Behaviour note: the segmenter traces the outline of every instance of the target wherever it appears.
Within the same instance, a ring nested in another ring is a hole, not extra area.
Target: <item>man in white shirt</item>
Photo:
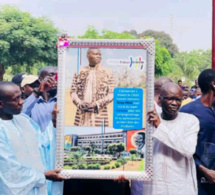
[[[193,156],[194,155],[197,142],[197,136],[199,129],[199,121],[195,116],[188,114],[178,112],[182,101],[182,92],[179,86],[173,83],[167,83],[163,85],[159,99],[162,108],[162,112],[159,116],[155,110],[148,112],[148,121],[156,128],[153,135],[154,145],[153,164],[154,170],[153,181],[150,183],[145,183],[143,187],[143,195],[183,195],[187,194],[192,195],[197,195],[197,190],[196,171]]]
[[[160,92],[161,94],[161,89],[164,84],[169,82],[173,82],[170,78],[166,77],[161,77],[157,79],[154,84],[154,105],[157,113],[161,113],[162,111],[162,109],[159,104],[160,104],[159,102]],[[142,195],[143,193],[143,183],[142,181],[132,180],[131,183],[131,195]],[[144,154],[145,152],[145,145],[144,147]]]
[[[40,139],[40,129],[38,125],[30,118],[24,114],[20,114],[22,109],[23,101],[21,97],[21,93],[20,88],[16,85],[10,82],[0,82],[0,152],[0,195],[47,195],[46,184],[46,179],[53,180],[62,180],[63,178],[58,175],[61,169],[50,170],[45,173],[45,159]]]

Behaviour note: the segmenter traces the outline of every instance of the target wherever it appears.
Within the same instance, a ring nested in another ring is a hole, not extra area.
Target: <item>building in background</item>
[[[137,139],[135,139],[139,133],[145,133],[145,130],[131,130],[127,131],[118,131],[109,133],[93,134],[83,134],[85,135],[70,134],[65,136],[65,141],[64,148],[67,149],[71,148],[73,146],[78,146],[80,147],[89,146],[93,144],[94,146],[95,147],[99,149],[103,152],[105,152],[107,148],[108,145],[114,143],[124,143],[126,146],[126,151],[128,152],[132,149],[138,149],[137,143],[135,140]],[[145,137],[144,135],[143,145],[145,145]]]

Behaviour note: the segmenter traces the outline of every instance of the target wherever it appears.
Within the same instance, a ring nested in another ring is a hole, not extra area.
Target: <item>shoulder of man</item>
[[[185,105],[180,108],[180,112],[187,113],[194,113],[197,109],[198,111],[199,105],[199,101],[201,101],[197,99],[197,100],[191,102]]]
[[[21,118],[26,118],[28,120],[32,119],[27,115],[23,113],[19,113],[21,114],[15,115],[13,117],[18,119]]]
[[[35,130],[40,131],[40,128],[38,124],[31,119],[33,118],[31,118],[27,115],[23,113],[22,113],[18,115],[14,115],[15,118],[16,116],[17,120],[22,119],[26,120],[26,122],[28,122],[33,126]]]
[[[89,68],[88,64],[87,66],[82,67],[79,69],[79,73],[81,72],[85,72],[90,70],[89,69],[88,66]],[[78,72],[77,71],[76,70],[74,74],[78,75],[80,75],[76,73]]]
[[[112,74],[112,69],[108,68],[109,67],[105,67],[101,65],[99,67],[100,70],[103,70],[109,74]]]
[[[189,127],[191,125],[192,126],[194,124],[199,124],[199,120],[195,115],[187,113],[180,112],[179,115],[181,116],[181,120],[185,122],[185,125],[186,123]]]

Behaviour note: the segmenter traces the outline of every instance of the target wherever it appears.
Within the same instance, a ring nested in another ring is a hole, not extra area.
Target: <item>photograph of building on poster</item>
[[[144,171],[145,133],[143,129],[145,128],[145,98],[147,93],[145,89],[146,83],[146,50],[142,49],[123,49],[73,48],[69,48],[67,52],[66,62],[65,89],[65,112],[64,114],[65,122],[64,166],[65,169],[115,170],[136,171]]]
[[[87,169],[98,170],[131,171],[144,171],[144,163],[145,141],[145,130],[130,130],[128,131],[122,131],[104,132],[89,134],[85,134],[81,135],[73,134],[66,133],[64,138],[64,169]],[[65,132],[70,132],[69,127]]]

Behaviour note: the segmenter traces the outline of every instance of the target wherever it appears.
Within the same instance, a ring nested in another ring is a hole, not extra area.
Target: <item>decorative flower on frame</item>
[[[58,42],[59,42],[58,46],[59,48],[63,47],[67,47],[69,44],[69,42],[67,38],[60,37]]]

